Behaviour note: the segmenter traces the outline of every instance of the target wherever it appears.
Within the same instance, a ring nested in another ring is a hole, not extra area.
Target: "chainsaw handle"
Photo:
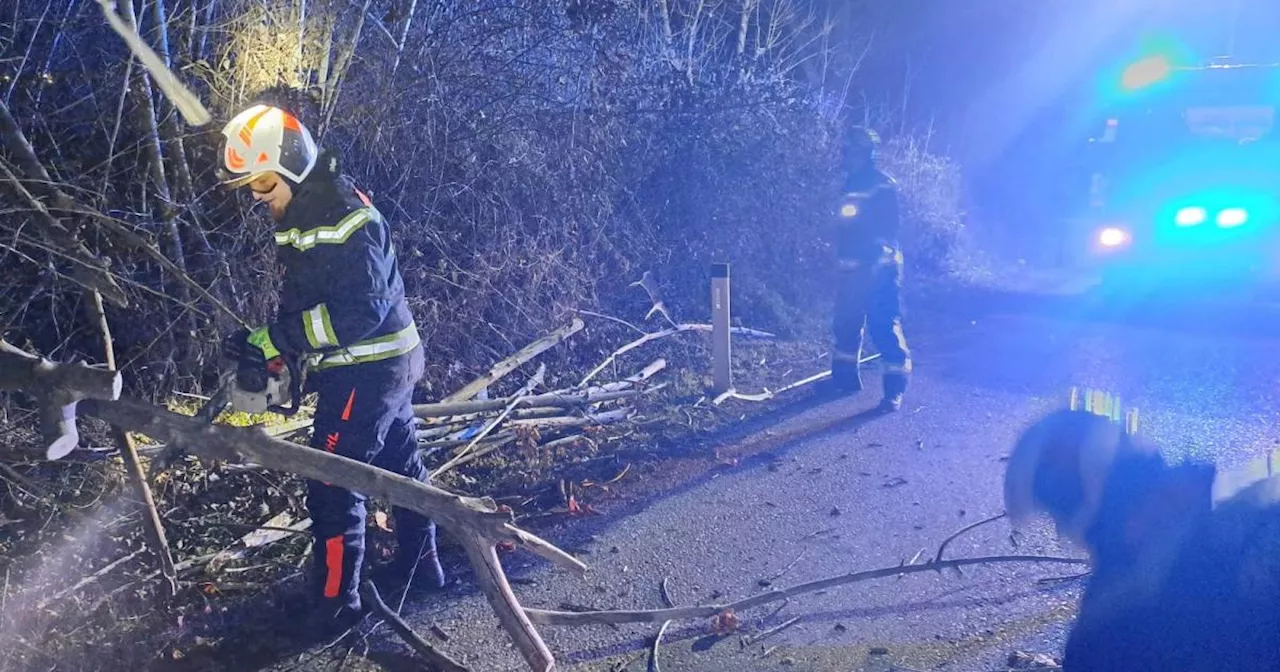
[[[287,417],[293,417],[300,409],[303,373],[300,358],[281,355],[290,374],[290,402],[289,406],[272,405],[267,409]]]

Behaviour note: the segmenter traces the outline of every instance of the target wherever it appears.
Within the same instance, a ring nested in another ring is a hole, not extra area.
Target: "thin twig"
[[[749,645],[762,640],[786,629],[794,625],[800,621],[802,617],[796,616],[778,625],[756,634],[747,636],[743,638],[744,644]]]
[[[940,545],[934,558],[935,562],[941,561],[946,547],[954,540],[969,531],[981,526],[1004,518],[1008,514],[1003,513],[977,522],[962,528],[945,539]]]
[[[955,559],[910,566],[898,566],[855,572],[800,584],[787,589],[770,591],[728,604],[655,610],[571,612],[524,608],[532,623],[551,625],[616,624],[643,622],[660,622],[664,620],[709,618],[726,611],[738,612],[798,595],[844,585],[909,573],[915,573],[967,566],[1009,563],[1040,563],[1074,565],[1089,564],[1086,559],[1031,555],[1010,555]]]
[[[668,587],[669,577],[664,577],[660,583],[659,590],[660,588],[660,595],[664,604],[668,608],[674,608],[675,606],[670,596]]]
[[[773,580],[779,578],[796,566],[807,553],[809,549],[806,548],[793,560],[780,571],[771,576],[767,577],[767,580]]]
[[[391,628],[398,635],[429,663],[442,672],[469,672],[469,668],[465,667],[434,647],[419,635],[395,612],[385,603],[374,584],[366,579],[362,584],[362,593],[367,603]]]
[[[99,580],[116,568],[141,554],[145,549],[140,548],[110,563],[88,576],[83,578],[72,586],[44,599],[37,603],[37,607],[42,609],[47,605],[81,589]]]
[[[672,621],[667,619],[661,625],[658,632],[654,638],[649,654],[648,668],[648,672],[660,672],[659,659],[659,652],[662,638]]]

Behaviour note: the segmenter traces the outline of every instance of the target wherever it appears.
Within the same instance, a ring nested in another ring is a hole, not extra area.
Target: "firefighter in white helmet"
[[[276,225],[274,236],[284,275],[277,319],[268,325],[233,336],[227,343],[243,366],[262,365],[282,354],[308,362],[307,390],[319,393],[311,446],[425,481],[428,475],[417,450],[411,395],[425,368],[417,327],[408,307],[387,221],[370,199],[339,171],[336,158],[319,149],[307,128],[291,112],[268,105],[254,105],[236,115],[223,129],[222,157],[229,187],[249,187],[254,199],[266,204]],[[314,535],[313,592],[317,607],[308,611],[321,619],[314,634],[323,636],[358,619],[364,609],[358,592],[365,548],[366,496],[325,483],[309,481],[307,500]],[[441,587],[445,579],[435,554],[434,524],[412,511],[395,509],[396,529],[401,553],[387,574],[416,577],[420,586]]]
[[[1061,536],[1081,545],[1090,552],[1091,575],[1063,655],[1065,671],[1175,670],[1191,672],[1210,670],[1254,671],[1280,668],[1280,477],[1262,479],[1214,505],[1215,466],[1195,463],[1168,465],[1158,449],[1131,436],[1109,418],[1084,411],[1054,411],[1023,432],[1008,460],[1004,486],[1006,509],[1016,526],[1040,514],[1048,514]]]

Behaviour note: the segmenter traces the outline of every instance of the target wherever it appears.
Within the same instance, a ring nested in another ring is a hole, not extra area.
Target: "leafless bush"
[[[794,335],[823,324],[831,198],[839,186],[834,148],[841,113],[825,90],[847,95],[846,79],[860,49],[831,20],[842,12],[816,0],[563,0],[435,0],[147,2],[133,6],[143,33],[210,102],[218,118],[209,128],[185,132],[158,93],[138,94],[147,82],[91,5],[52,6],[46,18],[21,12],[11,29],[20,57],[4,62],[10,106],[55,183],[83,208],[104,212],[166,253],[250,323],[270,319],[276,274],[268,223],[244,199],[216,187],[218,122],[263,95],[296,110],[393,221],[410,299],[431,351],[430,387],[439,392],[581,307],[630,314],[642,299],[626,286],[647,269],[656,273],[673,308],[692,319],[705,316],[708,265],[725,260],[734,265],[736,311],[744,322]],[[63,214],[99,254],[109,257],[133,305],[110,311],[122,359],[137,390],[151,394],[208,383],[213,345],[233,323],[164,268],[85,216]],[[13,285],[0,308],[0,325],[31,339],[38,348],[97,358],[94,336],[79,317],[78,290],[55,272],[69,262],[30,235],[31,205],[15,198],[0,226],[9,236],[0,261]],[[904,137],[892,143],[886,157],[909,198],[909,261],[918,275],[948,273],[963,228],[957,210],[958,170]],[[35,195],[47,199],[48,188],[18,171]]]

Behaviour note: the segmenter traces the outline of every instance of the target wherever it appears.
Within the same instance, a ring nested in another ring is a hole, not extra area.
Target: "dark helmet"
[[[876,151],[879,147],[881,142],[880,136],[873,129],[859,125],[851,128],[846,136],[844,145],[846,165],[855,161],[867,162],[874,158]]]

